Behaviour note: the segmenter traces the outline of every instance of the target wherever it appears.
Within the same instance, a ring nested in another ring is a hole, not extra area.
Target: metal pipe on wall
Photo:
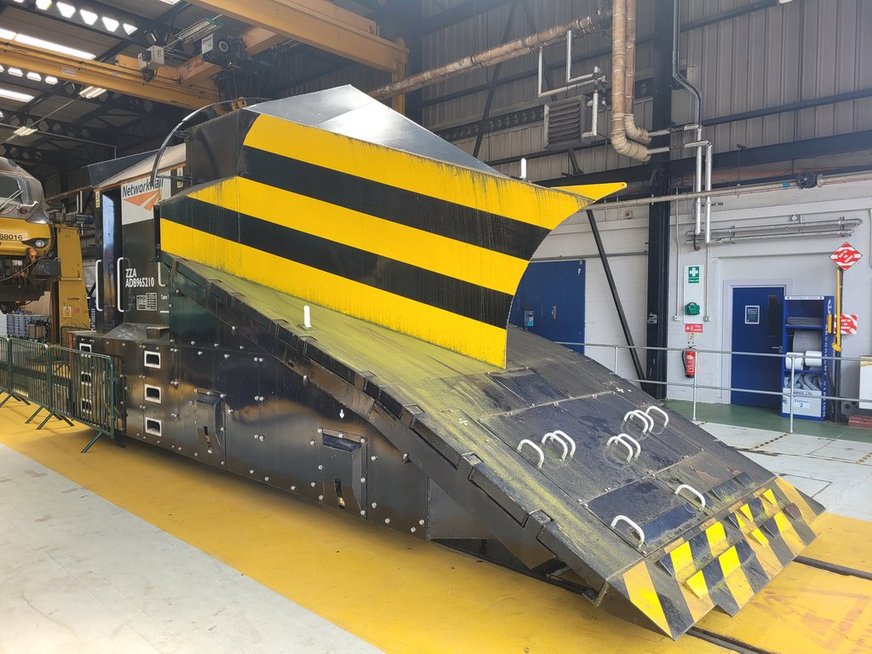
[[[626,52],[624,89],[625,95],[625,103],[624,126],[627,137],[632,140],[645,145],[651,144],[652,135],[645,129],[636,124],[634,111],[635,81],[635,55],[637,28],[636,12],[637,8],[637,0],[626,0],[626,37],[625,54]]]
[[[610,138],[611,143],[616,152],[640,161],[648,161],[651,156],[646,146],[635,142],[628,139],[625,127],[625,118],[627,94],[624,87],[633,81],[628,79],[626,69],[627,63],[626,4],[627,0],[613,0],[612,21],[612,110]]]
[[[729,187],[691,193],[684,193],[623,200],[611,202],[601,201],[592,206],[596,208],[620,209],[638,206],[643,206],[663,202],[670,202],[694,199],[698,197],[724,197],[729,196],[738,197],[756,193],[799,188],[795,182],[788,182],[782,181],[758,185]],[[826,186],[834,184],[864,182],[872,181],[872,173],[866,172],[827,176],[821,175],[818,180],[818,186]]]
[[[680,72],[680,0],[676,0],[673,9],[673,44],[672,77],[681,87],[690,92],[694,100],[694,122],[696,126],[696,149],[695,160],[696,172],[694,180],[694,192],[699,193],[702,189],[703,165],[703,150],[704,146],[702,124],[702,99],[700,91]],[[699,236],[702,232],[702,197],[698,195],[695,199],[695,234]],[[710,197],[706,203],[710,208]]]
[[[706,145],[705,154],[705,189],[707,193],[705,201],[705,243],[708,244],[711,242],[711,215],[712,199],[711,194],[712,186],[713,146],[711,142]]]
[[[411,76],[370,91],[369,95],[379,100],[410,92],[464,73],[474,69],[487,67],[519,57],[560,40],[571,30],[587,35],[597,31],[610,14],[606,9],[594,15],[573,20],[568,23],[552,27],[534,34],[519,38],[490,49]]]

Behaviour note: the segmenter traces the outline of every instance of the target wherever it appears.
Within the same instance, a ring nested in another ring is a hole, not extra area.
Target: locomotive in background
[[[60,265],[56,251],[56,233],[49,216],[42,186],[38,180],[11,160],[0,157],[0,312],[9,313],[43,296],[60,277]]]

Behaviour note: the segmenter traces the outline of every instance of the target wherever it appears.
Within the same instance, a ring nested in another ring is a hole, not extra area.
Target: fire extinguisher
[[[686,377],[691,378],[695,377],[696,352],[693,348],[689,348],[682,351],[682,360]]]

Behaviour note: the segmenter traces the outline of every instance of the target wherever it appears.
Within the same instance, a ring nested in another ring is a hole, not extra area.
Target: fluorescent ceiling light
[[[23,71],[21,69],[14,67],[9,67],[7,70],[8,74],[15,77],[23,77],[24,75]]]
[[[52,4],[52,0],[36,0],[36,7],[41,10],[46,10],[50,8]]]
[[[127,35],[131,35],[137,30],[137,26],[127,23],[123,23],[122,27],[124,31]]]
[[[31,71],[26,74],[27,79],[34,81],[38,81],[36,82],[42,81],[42,77],[39,73]]]
[[[80,96],[87,99],[93,99],[101,95],[106,92],[105,88],[93,86],[88,86],[79,93]]]
[[[159,0],[162,2],[169,5],[175,5],[180,0]]]
[[[89,10],[85,9],[80,9],[79,12],[84,22],[88,25],[92,25],[96,22],[98,18],[98,14]]]
[[[11,90],[0,87],[0,97],[1,97],[22,102],[27,102],[33,99],[35,97],[33,95],[26,93]]]
[[[14,136],[28,136],[33,134],[37,132],[37,129],[33,127],[21,126],[14,130],[13,133]]]
[[[65,2],[57,2],[56,6],[61,15],[65,18],[71,18],[75,14],[76,10],[75,6],[72,5]]]
[[[7,40],[13,40],[17,34],[15,32],[6,29],[0,28],[0,38]]]
[[[0,73],[4,72],[5,68],[1,65],[0,66]]]
[[[44,79],[45,84],[54,85],[58,83],[58,79],[56,77],[52,76],[46,76]]]
[[[95,58],[95,54],[80,50],[24,34],[17,34],[14,40],[18,43],[67,55],[79,59],[91,59]]]
[[[102,16],[101,20],[103,24],[107,30],[113,32],[119,28],[120,22],[113,18],[106,16]]]

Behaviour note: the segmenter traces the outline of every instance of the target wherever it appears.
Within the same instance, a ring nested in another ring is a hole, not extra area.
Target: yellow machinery
[[[77,228],[52,223],[41,185],[38,180],[12,161],[0,157],[0,312],[9,313],[19,309],[28,303],[40,299],[47,291],[52,293],[53,340],[66,330],[88,328],[90,324],[84,280],[79,232]]]
[[[12,161],[0,157],[0,311],[7,313],[41,297],[57,279],[60,272],[58,260],[53,254],[53,235],[41,185],[38,180]]]

